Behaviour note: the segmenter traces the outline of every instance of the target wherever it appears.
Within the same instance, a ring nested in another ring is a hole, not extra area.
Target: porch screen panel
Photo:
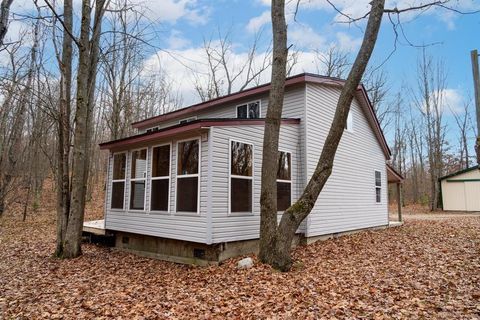
[[[142,149],[140,150],[136,150],[131,153],[131,166],[130,189],[130,209],[135,210],[144,210],[145,198],[146,175],[147,161],[147,149]]]
[[[251,144],[234,141],[231,141],[230,146],[230,212],[234,213],[238,212],[251,213],[252,211],[253,176],[253,145]]]
[[[126,153],[121,153],[117,154],[114,154],[113,159],[112,185],[111,196],[111,201],[110,205],[112,209],[124,209],[125,186],[126,170]]]
[[[170,178],[170,169],[171,147],[170,145],[163,145],[163,146],[152,147],[152,166],[151,189],[151,197],[150,211],[169,211]]]
[[[184,141],[178,143],[177,158],[177,189],[176,193],[177,197],[176,208],[176,212],[198,212],[199,165],[200,150],[199,139]]]

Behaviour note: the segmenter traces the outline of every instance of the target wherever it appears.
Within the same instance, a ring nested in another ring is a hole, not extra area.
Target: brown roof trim
[[[132,136],[99,144],[101,150],[117,148],[122,148],[141,143],[144,143],[163,138],[169,137],[178,134],[197,130],[208,127],[217,126],[229,126],[252,125],[265,125],[265,118],[257,119],[239,119],[235,118],[231,119],[225,118],[208,118],[206,119],[201,119],[169,127],[155,131]],[[301,119],[291,118],[286,118],[281,120],[281,124],[287,125],[290,124],[299,124]]]
[[[196,104],[177,110],[132,123],[132,127],[137,128],[142,128],[150,126],[162,121],[168,120],[187,115],[188,114],[198,112],[211,107],[223,104],[251,96],[263,93],[267,93],[270,89],[270,83],[258,86],[239,92],[231,94],[207,101]],[[285,86],[290,86],[307,82],[324,83],[324,84],[343,85],[345,81],[340,79],[305,73],[293,76],[286,79]]]
[[[394,169],[391,165],[387,163],[386,165],[387,173],[387,178],[390,174],[391,175],[393,179],[388,179],[388,182],[391,183],[403,183],[404,179],[404,177]]]

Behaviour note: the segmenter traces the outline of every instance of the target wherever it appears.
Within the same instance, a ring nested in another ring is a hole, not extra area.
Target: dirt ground
[[[35,319],[39,318],[78,319],[96,318],[101,319],[195,319],[221,318],[326,319],[480,319],[480,215],[458,214],[405,214],[405,226],[360,233],[297,248],[294,252],[295,266],[289,273],[280,273],[258,262],[254,256],[255,267],[245,270],[236,269],[237,259],[232,259],[217,267],[203,267],[187,266],[144,258],[89,244],[83,246],[84,255],[74,260],[58,260],[52,257],[55,244],[55,223],[53,208],[45,208],[22,222],[19,214],[8,214],[0,219],[0,319]],[[90,207],[90,216],[94,218],[101,205]]]

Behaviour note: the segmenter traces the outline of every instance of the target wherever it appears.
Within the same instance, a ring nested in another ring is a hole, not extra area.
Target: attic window
[[[195,116],[193,117],[192,117],[180,120],[179,123],[179,124],[183,124],[197,120],[197,117]]]
[[[260,108],[260,101],[253,101],[255,102],[251,102],[241,105],[237,106],[237,118],[242,119],[247,119],[247,118],[251,119],[255,119],[260,118],[261,109]]]

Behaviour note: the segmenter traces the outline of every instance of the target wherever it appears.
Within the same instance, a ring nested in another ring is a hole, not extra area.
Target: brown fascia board
[[[159,139],[174,136],[183,133],[191,132],[205,128],[216,126],[229,126],[252,125],[265,125],[265,119],[240,119],[210,118],[208,119],[201,119],[169,127],[155,131],[136,135],[99,144],[101,150],[109,149],[118,149],[149,142]],[[293,124],[299,124],[301,119],[291,118],[286,118],[281,121],[282,125]]]
[[[164,114],[133,123],[131,127],[142,129],[159,123],[160,122],[192,114],[209,108],[252,96],[260,94],[267,93],[270,89],[270,83],[265,84],[236,93],[214,99]],[[369,98],[363,85],[359,85],[357,89],[359,101],[363,104],[366,110],[366,115],[375,133],[387,160],[391,158],[391,153]],[[287,78],[285,84],[286,87],[298,84],[303,84],[308,82],[313,83],[330,85],[343,86],[346,81],[338,78],[329,77],[306,73],[304,73]]]

